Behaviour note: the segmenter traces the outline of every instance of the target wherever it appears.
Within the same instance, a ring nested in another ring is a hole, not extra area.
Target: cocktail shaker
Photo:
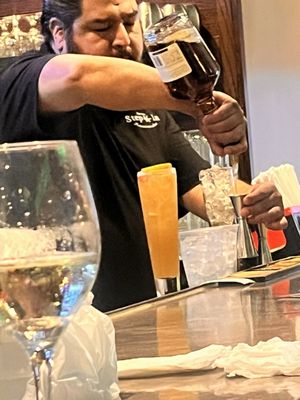
[[[259,258],[259,263],[263,265],[267,265],[273,261],[271,253],[268,244],[267,239],[266,228],[264,224],[261,223],[257,225],[257,229],[259,244],[258,250]]]
[[[255,248],[249,226],[246,219],[240,215],[241,207],[242,209],[242,202],[245,195],[234,194],[236,195],[229,195],[235,212],[236,217],[236,221],[238,224],[237,252],[238,264],[237,269],[240,270],[246,269],[259,264],[258,254]]]

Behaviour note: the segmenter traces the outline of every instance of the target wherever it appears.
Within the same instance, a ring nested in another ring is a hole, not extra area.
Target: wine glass
[[[218,63],[198,31],[186,14],[174,12],[155,23],[144,32],[145,43],[148,53],[162,80],[167,86],[172,96],[179,99],[187,99],[195,102],[204,114],[208,114],[217,108],[213,95],[213,90],[220,75],[220,67]]]
[[[51,400],[51,373],[54,348],[59,337],[91,288],[96,277],[100,259],[101,247],[99,228],[95,207],[86,173],[76,142],[72,141],[46,141],[0,145],[0,316],[24,347],[30,358],[33,371],[36,396],[38,400],[41,391],[45,400]],[[39,374],[43,365],[47,366],[47,374]]]
[[[145,45],[149,55],[161,78],[168,88],[171,95],[176,98],[190,100],[197,104],[199,108],[204,115],[211,113],[218,108],[213,95],[213,91],[221,73],[221,68],[217,61],[205,42],[200,33],[187,14],[184,12],[174,12],[161,19],[147,28],[144,33]],[[238,177],[239,157],[236,155],[229,155],[228,160],[224,160],[227,166],[232,166],[236,178]]]

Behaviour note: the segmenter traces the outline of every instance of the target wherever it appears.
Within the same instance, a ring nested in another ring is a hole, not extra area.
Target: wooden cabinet
[[[219,49],[220,61],[222,68],[223,79],[222,80],[224,93],[227,93],[236,99],[246,114],[245,100],[244,77],[244,48],[242,18],[241,0],[194,0],[200,13],[202,24],[213,37]],[[240,156],[239,166],[240,170],[240,178],[248,182],[251,182],[251,176],[249,151]]]
[[[40,0],[0,0],[0,16],[5,16],[15,14],[23,14],[36,12],[41,10],[42,5],[42,1]]]

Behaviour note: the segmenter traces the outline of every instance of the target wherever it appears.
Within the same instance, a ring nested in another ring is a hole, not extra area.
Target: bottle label
[[[193,71],[190,66],[177,43],[172,43],[172,44],[163,48],[149,53],[149,55],[155,67],[156,67],[163,82],[167,83],[181,78],[187,75]]]

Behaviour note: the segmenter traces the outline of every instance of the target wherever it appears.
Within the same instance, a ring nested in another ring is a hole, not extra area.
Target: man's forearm
[[[206,211],[204,195],[203,188],[201,184],[199,184],[183,195],[181,201],[183,206],[189,211],[203,219],[208,220],[208,217]],[[245,194],[249,193],[251,189],[251,185],[248,184],[238,179],[235,183],[235,187],[233,188],[233,192],[235,191],[239,194]]]
[[[153,108],[166,109],[196,115],[196,107],[193,103],[174,99],[169,93],[166,86],[161,80],[156,69],[137,62],[115,58],[70,54],[65,54],[53,58],[46,64],[41,73],[39,81],[39,94],[41,111],[50,112],[70,111],[79,108],[84,105],[88,104],[119,111],[133,109]]]

